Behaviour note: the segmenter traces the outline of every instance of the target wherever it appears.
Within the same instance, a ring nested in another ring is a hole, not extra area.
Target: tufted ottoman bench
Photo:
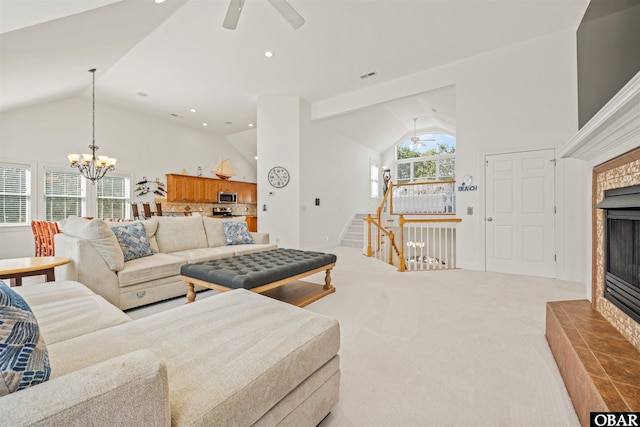
[[[330,271],[335,265],[337,259],[335,255],[325,253],[292,249],[277,249],[267,251],[247,254],[204,262],[184,265],[181,268],[181,278],[187,285],[187,303],[193,302],[196,298],[195,285],[198,285],[223,292],[228,290],[242,288],[294,304],[300,307],[304,306],[335,291],[331,283]],[[318,273],[325,271],[325,285],[320,285],[303,282],[298,279]],[[283,287],[286,283],[291,285]]]

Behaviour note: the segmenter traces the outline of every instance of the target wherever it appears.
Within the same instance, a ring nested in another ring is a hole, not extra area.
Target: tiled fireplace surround
[[[590,426],[590,412],[607,411],[640,412],[640,325],[603,297],[605,265],[604,256],[604,242],[605,220],[604,211],[594,207],[604,198],[604,190],[640,185],[640,72],[570,141],[558,150],[561,157],[578,158],[593,166],[592,189],[592,301],[585,300],[548,302],[547,307],[546,336],[582,426]]]

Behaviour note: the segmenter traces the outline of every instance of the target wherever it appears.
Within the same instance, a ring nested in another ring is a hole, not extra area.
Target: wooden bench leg
[[[187,282],[187,304],[194,302],[196,298],[196,295],[194,283]]]
[[[330,273],[332,268],[330,268],[326,270],[325,279],[325,285],[322,287],[326,290],[334,288],[333,287],[331,283],[331,277]]]

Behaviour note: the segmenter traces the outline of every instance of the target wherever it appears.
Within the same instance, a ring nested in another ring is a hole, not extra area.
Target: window
[[[379,198],[379,189],[378,185],[379,175],[379,168],[375,163],[371,162],[370,167],[370,198]]]
[[[0,163],[0,225],[28,225],[31,219],[30,212],[31,167],[27,165]]]
[[[60,221],[72,215],[79,216],[83,216],[86,211],[85,202],[85,192],[86,180],[75,170],[67,172],[51,169],[45,169],[44,175],[45,181],[44,202],[44,218],[48,221]]]
[[[455,180],[455,153],[456,139],[452,135],[436,133],[419,134],[420,141],[415,143],[409,138],[396,145],[396,158],[397,162],[396,173],[396,180],[398,184],[414,182],[434,181]]]
[[[130,199],[129,190],[130,187],[128,178],[114,175],[109,175],[98,181],[96,185],[97,189],[97,216],[100,218],[114,218],[123,219],[127,217],[128,208]]]

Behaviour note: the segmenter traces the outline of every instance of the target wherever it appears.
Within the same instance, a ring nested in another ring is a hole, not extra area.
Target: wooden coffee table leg
[[[194,283],[187,282],[187,304],[195,301],[196,295]]]
[[[331,277],[330,273],[332,268],[330,268],[326,270],[325,279],[325,285],[322,287],[326,290],[333,288],[332,284],[331,283]]]

